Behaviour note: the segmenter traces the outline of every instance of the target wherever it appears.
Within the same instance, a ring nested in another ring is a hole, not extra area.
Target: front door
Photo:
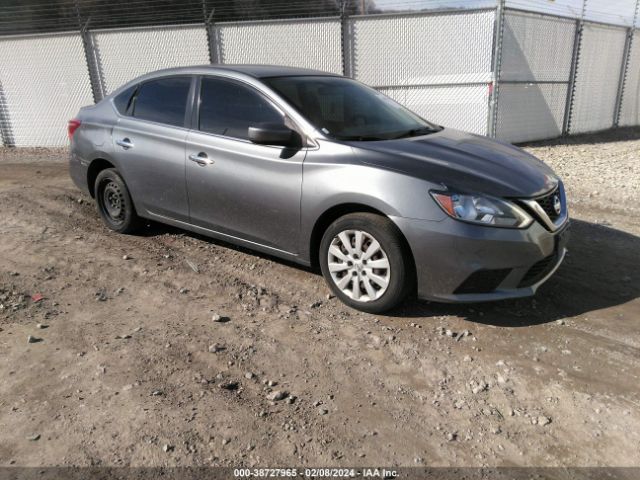
[[[289,253],[298,253],[302,165],[306,150],[255,144],[248,140],[248,126],[263,123],[283,123],[283,114],[261,93],[252,87],[237,81],[215,77],[203,77],[200,92],[199,120],[187,138],[187,157],[186,174],[191,224]]]

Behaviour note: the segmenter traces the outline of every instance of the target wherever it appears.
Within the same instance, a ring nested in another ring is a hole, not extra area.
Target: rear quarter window
[[[127,89],[119,94],[114,98],[113,102],[118,112],[122,115],[127,115],[128,113],[132,98],[138,86],[138,84]]]

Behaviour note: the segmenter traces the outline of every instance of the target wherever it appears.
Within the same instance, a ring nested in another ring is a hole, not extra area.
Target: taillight
[[[68,121],[68,138],[71,140],[76,130],[80,127],[81,123],[81,121],[77,119],[73,119]]]

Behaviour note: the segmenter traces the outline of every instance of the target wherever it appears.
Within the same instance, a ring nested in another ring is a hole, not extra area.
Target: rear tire
[[[115,232],[126,234],[135,232],[140,226],[141,221],[136,212],[130,195],[123,179],[115,169],[111,168],[100,171],[96,179],[94,191],[97,208],[106,226]]]
[[[353,308],[370,313],[382,313],[399,305],[406,297],[410,290],[411,278],[410,257],[404,246],[402,235],[396,226],[386,217],[370,213],[353,213],[341,217],[333,222],[324,233],[320,246],[319,261],[323,275],[333,293],[343,302]]]

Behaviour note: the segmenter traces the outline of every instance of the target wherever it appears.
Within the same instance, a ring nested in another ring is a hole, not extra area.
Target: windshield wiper
[[[440,130],[428,127],[422,127],[420,128],[411,129],[397,136],[390,138],[393,139],[398,139],[416,136],[424,135],[436,132]]]
[[[374,136],[343,136],[338,138],[341,140],[348,141],[376,141],[387,140],[389,139],[385,138]]]
[[[340,136],[339,139],[345,141],[374,141],[393,140],[408,137],[423,135],[440,131],[440,129],[428,127],[424,127],[416,128],[406,131],[399,135],[395,136],[387,136],[383,137],[379,136],[367,135]]]

